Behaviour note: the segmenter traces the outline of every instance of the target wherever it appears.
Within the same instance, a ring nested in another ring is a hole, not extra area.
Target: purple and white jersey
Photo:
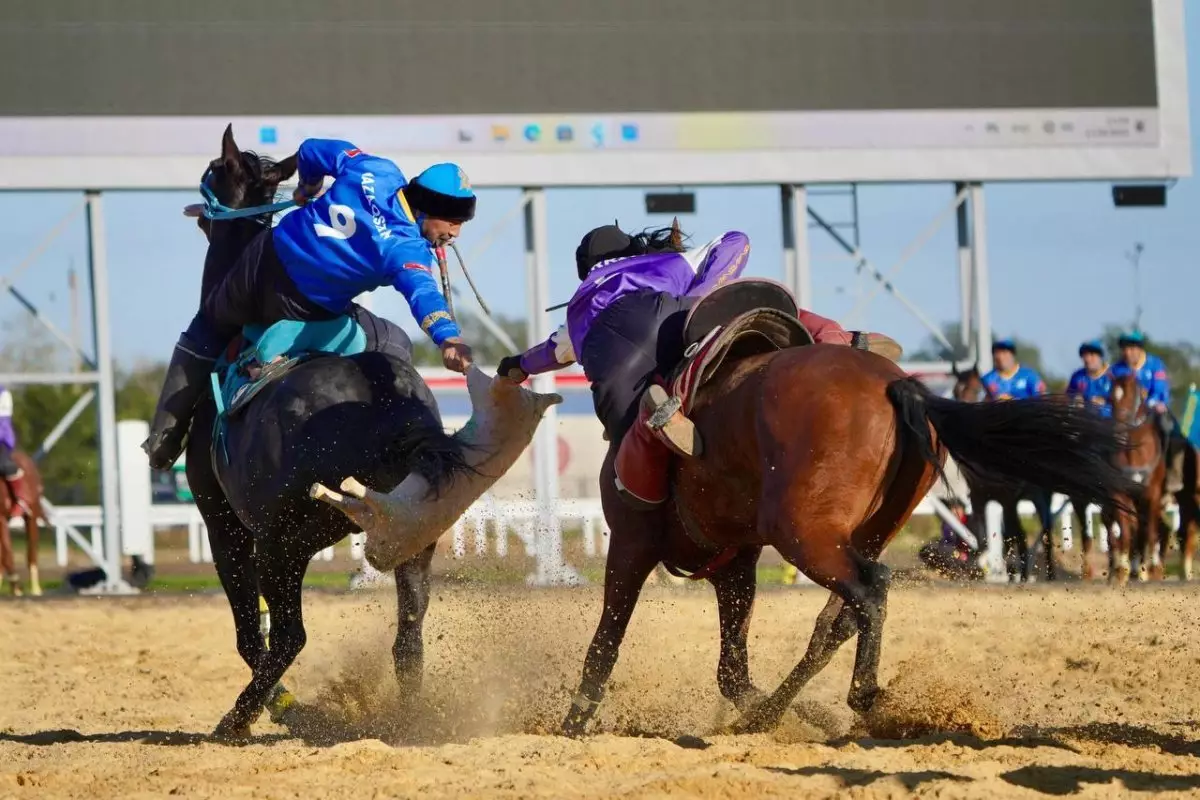
[[[528,374],[536,374],[562,368],[575,362],[590,329],[601,312],[623,297],[639,291],[667,292],[676,296],[702,296],[741,275],[747,263],[750,250],[749,239],[743,232],[731,231],[699,248],[680,253],[658,253],[614,259],[598,264],[581,284],[567,306],[567,322],[544,342],[529,349],[521,357],[521,369]]]

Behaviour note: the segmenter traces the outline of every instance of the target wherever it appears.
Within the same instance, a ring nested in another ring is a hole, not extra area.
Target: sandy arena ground
[[[401,706],[389,670],[394,609],[390,593],[307,595],[308,644],[287,682],[320,722],[304,741],[263,719],[255,726],[258,742],[238,748],[205,740],[249,674],[234,652],[231,620],[223,596],[0,601],[0,798],[251,797],[255,798],[508,797],[894,797],[912,793],[945,797],[1112,796],[1158,792],[1200,794],[1200,695],[1200,590],[1174,585],[1117,592],[1101,587],[898,587],[892,595],[880,678],[888,690],[878,715],[864,727],[844,705],[853,647],[846,647],[773,735],[724,736],[735,715],[715,690],[716,608],[709,590],[650,589],[637,612],[594,736],[578,742],[552,735],[567,705],[601,603],[598,589],[525,591],[439,586],[427,623],[427,691],[415,709]],[[801,653],[824,593],[794,589],[762,592],[751,634],[751,669],[761,688],[772,688]]]

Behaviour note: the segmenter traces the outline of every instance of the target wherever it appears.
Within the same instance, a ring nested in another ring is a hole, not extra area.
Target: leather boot
[[[894,362],[898,362],[903,354],[902,347],[891,338],[883,334],[874,332],[852,331],[851,347],[868,351],[882,356]]]
[[[186,336],[181,337],[175,348],[163,385],[149,435],[141,447],[148,454],[151,467],[156,470],[165,470],[171,467],[183,451],[194,408],[202,392],[208,385],[208,377],[215,363],[215,357],[209,357],[196,350]]]
[[[668,497],[668,474],[671,452],[650,430],[645,424],[644,415],[640,415],[638,420],[623,437],[615,460],[616,484],[622,498],[631,506],[640,510],[661,505]]]
[[[617,486],[623,498],[632,506],[639,509],[660,505],[667,499],[669,492],[668,473],[672,453],[687,457],[698,455],[702,449],[700,439],[694,425],[681,413],[679,399],[670,397],[662,386],[652,385],[644,394],[640,403],[638,418],[621,442],[616,459]]]

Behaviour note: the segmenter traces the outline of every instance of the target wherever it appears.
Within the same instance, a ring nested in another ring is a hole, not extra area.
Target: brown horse
[[[596,712],[643,582],[659,562],[708,577],[716,589],[721,637],[717,676],[720,690],[743,714],[739,730],[762,730],[774,726],[802,688],[856,632],[859,636],[848,704],[859,713],[870,709],[878,692],[877,675],[890,574],[878,557],[940,475],[947,451],[967,473],[1009,485],[1030,482],[1094,500],[1134,488],[1112,461],[1122,444],[1112,421],[1061,403],[1040,399],[1009,403],[962,403],[938,397],[884,357],[844,346],[816,345],[781,349],[748,340],[702,383],[690,412],[703,440],[703,455],[675,463],[672,500],[650,514],[625,506],[614,485],[614,445],[601,472],[601,495],[611,532],[602,616],[586,656],[580,688],[562,727],[568,735],[579,735]],[[747,634],[755,592],[755,560],[767,544],[816,583],[832,592],[803,658],[773,694],[766,698],[752,686],[748,669]]]
[[[1110,398],[1114,419],[1129,429],[1129,448],[1117,454],[1115,464],[1142,489],[1138,497],[1127,497],[1122,509],[1116,511],[1114,518],[1120,530],[1120,537],[1110,545],[1110,552],[1114,553],[1114,578],[1119,585],[1125,585],[1130,577],[1135,556],[1152,580],[1161,580],[1164,575],[1161,529],[1162,505],[1166,465],[1162,440],[1153,414],[1148,405],[1148,393],[1138,382],[1135,374],[1129,371],[1113,377]]]
[[[1028,581],[1029,575],[1029,551],[1027,535],[1019,513],[1019,503],[1024,499],[1029,499],[1035,507],[1040,529],[1039,535],[1046,557],[1046,578],[1051,581],[1057,578],[1052,535],[1051,493],[1042,488],[1026,484],[1012,485],[1007,482],[988,481],[968,474],[964,475],[972,508],[971,520],[973,532],[981,543],[987,541],[986,518],[985,511],[989,502],[999,503],[1003,513],[1003,549],[1005,563],[1010,580]],[[986,400],[986,392],[978,369],[972,368],[955,374],[956,381],[952,397],[961,402],[978,402]]]
[[[27,453],[17,450],[12,452],[13,461],[24,473],[21,501],[33,513],[26,513],[14,501],[11,490],[6,483],[0,490],[0,581],[8,579],[11,593],[18,596],[22,594],[20,577],[16,570],[14,552],[9,522],[13,517],[23,517],[26,536],[26,559],[29,576],[28,591],[33,596],[40,596],[42,592],[38,571],[39,520],[46,519],[41,502],[43,483],[35,462]]]

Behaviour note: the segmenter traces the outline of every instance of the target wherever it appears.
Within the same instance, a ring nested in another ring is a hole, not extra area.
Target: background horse
[[[1110,544],[1110,552],[1114,552],[1114,578],[1122,586],[1129,580],[1134,559],[1153,581],[1164,578],[1163,549],[1167,541],[1162,535],[1162,505],[1166,466],[1162,440],[1153,415],[1147,403],[1148,393],[1138,382],[1135,373],[1127,371],[1123,375],[1113,377],[1110,398],[1114,419],[1129,428],[1129,449],[1116,455],[1116,464],[1142,491],[1135,497],[1128,497],[1113,517],[1120,530],[1120,537]]]
[[[12,454],[13,461],[24,473],[22,500],[26,509],[33,513],[15,513],[21,510],[14,501],[10,487],[0,488],[0,580],[8,579],[12,595],[18,596],[23,595],[19,572],[17,573],[10,526],[10,520],[17,516],[23,517],[26,540],[26,560],[28,571],[28,590],[30,595],[39,597],[42,593],[38,570],[39,520],[46,519],[42,505],[43,483],[35,461],[25,451],[15,450]]]
[[[890,571],[877,559],[935,482],[948,451],[966,473],[1013,488],[1028,481],[1086,498],[1101,499],[1130,487],[1111,459],[1121,445],[1111,421],[1061,403],[1040,399],[1015,403],[962,403],[938,397],[887,359],[848,347],[813,345],[730,358],[700,390],[691,413],[705,444],[702,457],[677,461],[666,527],[653,531],[618,497],[611,452],[601,475],[602,500],[611,531],[602,615],[586,657],[579,692],[562,726],[567,734],[580,734],[599,704],[644,580],[660,561],[710,577],[717,594],[721,636],[718,682],[722,694],[744,712],[739,730],[763,730],[774,725],[804,685],[830,661],[840,645],[857,633],[859,638],[848,703],[860,713],[874,704]],[[754,560],[763,546],[772,545],[788,562],[831,593],[804,656],[778,689],[766,700],[750,681],[746,640],[755,591]]]
[[[216,730],[218,734],[243,739],[268,700],[276,717],[294,701],[278,682],[306,642],[301,610],[301,583],[312,556],[359,529],[336,510],[309,497],[309,485],[356,473],[371,487],[389,490],[415,468],[435,487],[450,479],[462,464],[460,443],[445,434],[431,393],[411,364],[389,354],[371,352],[349,357],[315,357],[265,387],[246,410],[228,423],[224,457],[213,458],[213,435],[217,412],[211,392],[205,392],[197,407],[187,445],[187,478],[207,527],[215,566],[233,613],[238,652],[254,676]],[[294,158],[278,163],[237,147],[230,125],[222,139],[222,155],[210,163],[209,185],[220,204],[236,209],[271,204],[280,183],[295,171]],[[423,658],[422,627],[429,600],[432,546],[395,570],[399,622],[393,650],[397,678],[404,693],[419,689]],[[205,221],[201,225],[209,239],[205,276],[227,273],[249,241],[269,224],[268,216]],[[268,604],[272,625],[269,650],[259,633],[259,591]]]
[[[1200,451],[1189,443],[1185,451],[1183,478],[1183,488],[1174,495],[1179,509],[1179,529],[1178,533],[1182,554],[1181,580],[1190,581],[1193,576],[1193,564],[1200,527]]]
[[[986,546],[988,533],[986,527],[986,507],[989,502],[996,502],[1001,506],[1003,514],[1003,546],[1005,563],[1010,580],[1028,581],[1030,564],[1028,540],[1018,509],[1021,500],[1028,499],[1033,503],[1040,530],[1039,536],[1046,558],[1046,578],[1051,581],[1057,578],[1052,535],[1051,492],[1028,483],[1013,484],[1003,481],[992,481],[977,475],[963,473],[971,503],[971,527],[982,547]],[[953,389],[953,397],[960,402],[986,402],[986,392],[977,368],[972,368],[962,372],[955,372],[956,382]]]

